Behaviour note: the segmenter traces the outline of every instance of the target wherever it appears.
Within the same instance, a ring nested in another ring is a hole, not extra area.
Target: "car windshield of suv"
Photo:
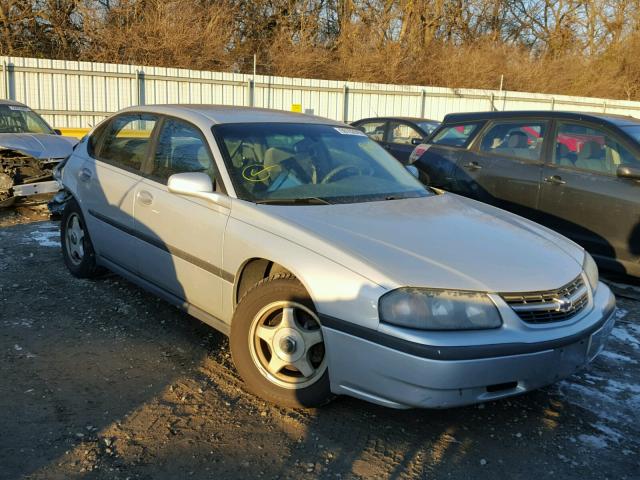
[[[396,160],[361,131],[355,128],[315,124],[254,123],[250,124],[226,124],[212,127],[221,148],[227,168],[239,198],[260,203],[349,203],[429,196],[429,191]]]
[[[630,125],[626,126],[621,127],[623,131],[632,136],[636,141],[640,142],[640,125]]]
[[[19,105],[0,105],[0,133],[24,133],[47,134],[55,134],[52,130],[40,116],[27,107]]]

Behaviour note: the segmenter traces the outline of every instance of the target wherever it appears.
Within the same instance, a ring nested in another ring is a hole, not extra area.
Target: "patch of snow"
[[[586,445],[593,448],[600,449],[607,448],[608,444],[605,439],[600,436],[582,434],[578,436],[579,440]]]
[[[604,388],[610,392],[619,393],[624,392],[628,392],[636,394],[640,394],[640,385],[625,383],[613,380],[608,380],[608,386]]]
[[[613,362],[637,364],[639,361],[635,360],[628,356],[612,352],[606,350],[600,353],[600,357],[603,357]]]
[[[52,230],[39,229],[34,231],[29,234],[31,240],[37,242],[40,246],[49,247],[54,247],[58,248],[61,246],[59,238],[59,233],[58,229]]]
[[[623,326],[618,326],[613,329],[611,334],[615,339],[619,341],[630,345],[636,349],[640,349],[640,340],[632,334]]]
[[[595,424],[591,424],[591,426],[598,430],[608,437],[611,440],[617,443],[624,439],[624,435],[612,428],[602,423],[597,423]]]
[[[617,320],[623,319],[628,314],[628,310],[621,308],[616,308],[615,316]]]
[[[603,420],[610,422],[618,422],[627,423],[632,421],[636,414],[630,415],[630,410],[635,410],[627,402],[608,392],[605,393],[601,387],[593,387],[566,380],[558,383],[558,393],[567,399],[570,403],[578,406],[590,412]]]

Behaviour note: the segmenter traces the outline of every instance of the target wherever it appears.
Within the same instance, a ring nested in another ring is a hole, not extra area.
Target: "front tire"
[[[102,269],[97,266],[94,249],[86,225],[82,212],[75,199],[70,199],[67,203],[64,209],[61,221],[61,243],[64,262],[72,275],[78,278],[94,278],[102,273]]]
[[[318,407],[332,400],[324,340],[314,305],[305,289],[292,274],[277,274],[259,282],[244,295],[238,304],[232,321],[230,343],[234,363],[248,390],[270,402],[287,407]]]

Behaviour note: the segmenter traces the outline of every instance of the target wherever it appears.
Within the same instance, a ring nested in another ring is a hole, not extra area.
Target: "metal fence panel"
[[[602,112],[640,117],[640,102],[505,91],[413,86],[296,78],[203,71],[171,68],[11,57],[1,57],[0,96],[24,102],[40,113],[53,125],[60,128],[89,128],[120,108],[140,104],[159,104],[174,103],[246,105],[284,110],[299,108],[304,112],[342,121],[352,121],[367,117],[392,115],[422,117],[440,120],[448,113],[492,110],[562,110]]]

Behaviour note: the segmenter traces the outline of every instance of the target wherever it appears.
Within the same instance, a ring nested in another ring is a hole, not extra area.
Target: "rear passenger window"
[[[430,143],[438,145],[443,145],[459,147],[463,147],[467,145],[471,139],[473,134],[477,131],[479,124],[477,123],[470,123],[468,124],[463,124],[450,126],[442,128],[434,137],[430,142]]]
[[[509,156],[524,160],[537,161],[541,158],[541,152],[545,134],[547,129],[547,122],[541,121],[536,122],[505,122],[493,124],[483,136],[480,146],[482,152]]]
[[[640,164],[633,154],[624,147],[609,133],[597,127],[567,122],[561,122],[558,126],[555,144],[554,164],[561,166],[577,168],[594,172],[615,175],[618,167],[622,165],[627,165],[636,167]]]
[[[156,116],[145,114],[126,114],[114,118],[106,128],[102,145],[100,149],[99,158],[103,160],[133,171],[139,171],[148,151],[151,135],[157,121]]]

